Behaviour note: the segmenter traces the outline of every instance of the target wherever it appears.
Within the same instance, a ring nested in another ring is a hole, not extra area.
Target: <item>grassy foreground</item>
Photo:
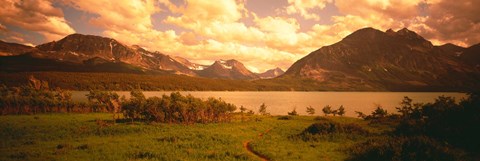
[[[280,120],[276,117],[266,116],[248,116],[245,121],[241,121],[240,116],[236,115],[234,121],[227,123],[195,124],[189,125],[175,124],[119,123],[112,125],[109,121],[112,115],[105,113],[92,113],[88,114],[53,114],[6,116],[0,116],[0,160],[261,160],[258,156],[246,149],[245,144],[249,140],[250,149],[272,160],[343,160],[348,157],[347,147],[367,139],[367,136],[352,137],[345,135],[330,135],[319,141],[306,141],[294,138],[312,123],[318,122],[315,117],[303,116],[296,116],[289,120]],[[327,117],[333,121],[339,123],[355,123],[372,132],[380,132],[382,128],[372,127],[365,121],[359,119],[342,117]]]

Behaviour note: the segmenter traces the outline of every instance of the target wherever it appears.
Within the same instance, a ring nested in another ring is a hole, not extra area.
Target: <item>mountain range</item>
[[[142,73],[169,73],[210,78],[235,79],[257,79],[264,78],[257,75],[267,75],[269,79],[280,75],[268,75],[270,73],[254,73],[250,71],[240,62],[234,59],[228,60],[220,60],[216,61],[211,65],[204,65],[193,63],[186,59],[181,57],[175,57],[163,54],[159,52],[153,52],[146,50],[138,45],[128,46],[113,39],[91,35],[71,34],[60,40],[43,44],[33,47],[0,41],[0,55],[5,56],[0,59],[2,62],[2,69],[8,71],[46,71],[50,70],[54,71],[111,72]]]
[[[440,46],[436,46],[416,33],[405,28],[397,31],[389,30],[384,32],[373,28],[364,28],[354,32],[335,44],[322,47],[297,61],[285,72],[279,68],[272,69],[262,73],[254,73],[250,71],[240,62],[234,59],[226,60],[218,60],[210,65],[204,65],[191,62],[187,59],[149,51],[137,45],[128,46],[110,38],[89,35],[73,34],[58,41],[51,42],[32,47],[0,41],[0,71],[12,72],[29,71],[48,71],[103,72],[166,74],[174,74],[208,78],[249,80],[270,79],[280,84],[288,84],[294,82],[300,86],[306,82],[319,86],[315,90],[327,89],[332,90],[376,90],[399,91],[475,91],[480,89],[480,44],[465,48],[450,43]]]

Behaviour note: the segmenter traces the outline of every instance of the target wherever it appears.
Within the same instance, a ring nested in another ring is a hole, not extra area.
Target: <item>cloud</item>
[[[171,12],[177,13],[181,16],[168,16],[164,21],[165,23],[174,25],[191,30],[200,36],[209,37],[221,41],[250,42],[260,41],[264,35],[263,33],[256,28],[246,26],[243,22],[239,22],[240,19],[247,17],[246,10],[242,4],[234,0],[227,0],[217,1],[213,3],[211,1],[199,0],[187,0],[186,3],[181,6],[176,6],[170,2],[165,0],[162,0],[161,3],[169,8]]]
[[[0,23],[0,39],[3,41],[9,42],[13,42],[26,45],[29,46],[34,46],[33,44],[26,39],[24,35],[18,32],[12,31],[7,28],[7,27]]]
[[[118,0],[114,1],[106,0],[83,0],[79,1],[75,0],[64,0],[64,4],[65,3],[80,10],[95,14],[99,17],[90,19],[90,23],[99,27],[114,31],[124,30],[128,30],[134,32],[142,32],[150,30],[153,26],[151,20],[151,15],[159,10],[154,4],[153,0],[136,1],[126,0]]]
[[[303,18],[307,19],[320,20],[320,16],[316,14],[310,12],[314,9],[320,9],[320,10],[325,8],[327,3],[332,3],[333,0],[288,0],[288,4],[289,4],[286,8],[287,15],[288,14],[300,14]]]
[[[429,12],[429,16],[424,22],[428,30],[424,33],[430,38],[438,39],[439,41],[443,42],[460,41],[457,44],[465,46],[476,44],[480,42],[480,15],[480,11],[477,6],[480,6],[480,1],[463,1],[465,2],[442,0],[444,1],[435,2],[428,4],[427,12]]]
[[[368,17],[372,15],[379,17],[386,17],[396,19],[406,19],[410,18],[415,17],[419,15],[419,11],[418,5],[424,1],[422,0],[411,0],[407,1],[389,0],[358,0],[354,2],[347,0],[336,0],[335,4],[341,13],[359,16],[364,17]]]
[[[58,39],[75,32],[73,28],[71,28],[67,21],[64,19],[62,10],[53,6],[51,1],[45,0],[6,0],[2,2],[2,6],[0,10],[0,22],[11,25],[16,26],[28,30],[32,31],[37,32],[44,36],[47,41],[57,40]]]
[[[406,1],[382,0],[363,0],[355,1],[355,5],[352,6],[351,1],[345,0],[336,0],[335,4],[341,13],[346,16],[333,17],[337,21],[331,26],[348,26],[345,31],[350,31],[357,26],[363,26],[360,24],[367,24],[370,26],[384,30],[390,28],[396,29],[406,27],[418,33],[431,41],[436,45],[440,45],[448,42],[463,46],[469,46],[480,42],[480,16],[480,10],[475,6],[480,6],[480,1],[456,1],[442,0],[424,1],[420,0]],[[355,21],[348,20],[348,17],[354,17],[360,19]]]
[[[265,35],[262,41],[264,41],[266,46],[279,50],[285,51],[294,54],[306,53],[304,46],[307,41],[311,40],[311,36],[305,33],[299,32],[300,24],[296,20],[292,18],[274,17],[269,16],[262,18],[255,18],[254,23],[255,21],[256,25]]]

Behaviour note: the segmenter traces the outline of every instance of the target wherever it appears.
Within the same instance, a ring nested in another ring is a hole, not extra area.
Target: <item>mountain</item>
[[[133,47],[136,51],[142,55],[142,63],[145,63],[149,69],[156,70],[170,71],[171,72],[177,74],[183,75],[196,76],[196,73],[190,69],[181,62],[180,62],[168,55],[162,54],[159,52],[151,52],[144,49],[140,47],[135,45]]]
[[[444,50],[445,53],[450,54],[454,54],[451,56],[455,56],[458,57],[462,54],[465,49],[466,48],[462,47],[449,43],[445,44],[438,47],[442,50]]]
[[[414,32],[405,28],[398,31],[389,30],[384,32],[371,28],[365,28],[356,31],[335,44],[329,46],[325,46],[311,53],[294,63],[281,78],[306,78],[315,80],[321,83],[322,85],[341,90],[363,90],[420,91],[429,91],[436,90],[443,91],[462,90],[467,91],[480,88],[480,71],[472,65],[466,63],[460,59],[455,57],[455,53],[462,49],[450,45],[441,47],[432,45],[432,43]],[[476,47],[471,47],[472,53],[476,52]],[[469,54],[473,57],[479,54]],[[466,53],[469,48],[462,51]]]
[[[10,56],[4,56],[0,57],[0,71],[5,72],[22,72],[43,71],[47,71],[80,72],[100,72],[123,73],[127,73],[144,74],[146,73],[159,74],[163,73],[160,71],[154,71],[148,70],[141,68],[128,64],[120,62],[111,62],[107,60],[100,58],[96,57],[91,59],[85,60],[83,64],[69,62],[52,59],[44,58],[40,58],[33,53],[26,53],[26,54]]]
[[[465,49],[460,56],[459,56],[461,60],[470,65],[471,65],[478,70],[480,70],[480,44],[477,44]]]
[[[48,58],[54,58],[66,61],[80,63],[85,60],[97,57],[107,60],[114,61],[123,62],[131,64],[138,64],[144,67],[147,65],[142,62],[141,63],[142,55],[137,53],[132,49],[127,46],[122,44],[114,39],[90,35],[75,34],[71,34],[60,40],[36,46],[36,48],[40,50],[49,53],[44,55]]]
[[[236,60],[232,59],[230,60],[219,60],[215,61],[212,65],[204,69],[197,72],[200,76],[210,78],[232,79],[239,79],[243,80],[252,79],[258,79],[259,77],[252,72],[247,69],[242,63]]]
[[[77,67],[91,68],[93,69],[82,69],[81,71],[116,72],[124,71],[128,73],[132,72],[131,69],[136,73],[140,71],[155,71],[152,73],[171,73],[195,76],[195,72],[169,56],[158,52],[150,52],[136,45],[130,46],[125,45],[113,39],[98,36],[77,34],[71,34],[60,40],[47,43],[36,46],[35,48],[17,44],[0,42],[0,50],[7,56],[23,54],[28,52],[28,56],[22,57],[12,57],[11,60],[29,59],[27,60],[37,59],[41,60],[46,59],[50,59],[57,62],[61,62],[67,66],[74,66],[76,67],[61,69],[55,69],[53,66],[46,69],[66,71],[64,69],[70,69],[75,72]],[[21,69],[35,70],[34,64],[29,64],[18,61],[17,67],[24,66]],[[86,63],[94,62],[94,66]],[[107,69],[110,67],[119,69]],[[58,63],[53,63],[54,66]]]
[[[17,55],[21,54],[34,50],[34,47],[23,45],[15,43],[11,43],[5,42],[0,40],[0,56],[4,56]]]
[[[186,59],[181,57],[175,56],[177,57],[173,57],[173,59],[180,63],[184,66],[188,67],[189,69],[199,71],[197,70],[202,70],[208,67],[207,65],[204,65],[193,63]]]
[[[262,79],[268,79],[277,77],[285,73],[283,70],[277,67],[278,68],[268,70],[263,73],[256,74]]]

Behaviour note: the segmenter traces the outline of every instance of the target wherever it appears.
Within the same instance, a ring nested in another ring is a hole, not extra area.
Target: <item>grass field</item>
[[[315,141],[305,141],[295,137],[311,124],[317,122],[316,117],[304,116],[296,116],[289,120],[280,120],[274,116],[249,116],[245,121],[241,121],[240,116],[236,115],[234,121],[227,123],[197,124],[190,125],[178,124],[150,124],[138,122],[133,123],[118,123],[113,125],[108,121],[112,115],[104,113],[93,113],[89,114],[53,114],[6,116],[0,116],[0,160],[136,160],[261,160],[258,154],[264,156],[270,160],[345,160],[348,156],[347,148],[354,144],[365,140],[368,136],[350,136],[346,134],[334,134],[322,136],[322,139]],[[335,122],[342,123],[356,123],[373,133],[378,133],[386,128],[372,127],[366,122],[359,119],[343,117],[326,117]],[[245,145],[248,141],[251,151],[248,151]]]

